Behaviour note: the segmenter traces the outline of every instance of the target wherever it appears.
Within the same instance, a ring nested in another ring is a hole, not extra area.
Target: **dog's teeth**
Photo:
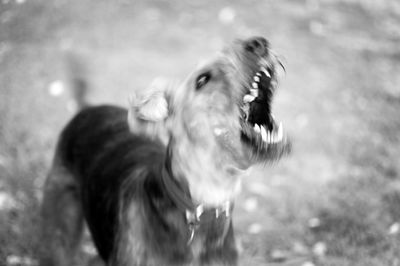
[[[265,126],[261,126],[261,136],[263,141],[266,142],[267,142],[267,133],[265,128],[263,127]]]
[[[263,71],[265,75],[269,78],[271,78],[271,75],[268,70],[264,67],[262,67],[261,69],[262,73]]]
[[[255,82],[259,82],[260,81],[260,77],[258,76],[254,76],[254,78],[253,78]]]
[[[270,135],[270,141],[271,143],[275,143],[275,135],[273,131],[269,131]]]
[[[250,92],[252,96],[257,97],[258,97],[258,90],[256,89],[250,89]]]
[[[254,130],[256,133],[260,133],[261,131],[260,126],[257,124],[254,125]]]
[[[283,137],[283,126],[281,121],[278,128],[277,137],[277,142],[278,142],[282,141]]]
[[[256,76],[261,77],[262,76],[260,72],[258,72],[257,71]]]
[[[258,85],[255,81],[254,83],[253,81],[252,86],[254,89],[258,89]]]
[[[278,132],[276,131],[275,130],[274,135],[275,143],[277,143],[281,141],[282,140],[279,140]]]
[[[256,97],[252,95],[248,94],[244,96],[243,101],[245,103],[249,103],[253,101],[254,101],[254,100]]]

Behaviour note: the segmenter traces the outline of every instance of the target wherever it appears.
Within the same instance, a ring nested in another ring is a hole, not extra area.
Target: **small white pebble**
[[[14,255],[8,255],[7,258],[7,265],[13,265],[20,264],[21,262],[21,257]]]
[[[272,260],[276,262],[281,262],[286,260],[288,256],[288,255],[287,251],[276,249],[275,249],[271,251],[270,255]]]
[[[7,159],[5,158],[6,157],[0,154],[0,166],[4,166],[3,167],[7,165]]]
[[[313,247],[313,252],[316,256],[320,256],[321,257],[325,256],[325,255],[327,251],[327,247],[325,243],[323,242],[317,242]]]
[[[390,235],[394,235],[399,233],[400,229],[400,224],[397,222],[393,224],[389,227],[389,232],[388,232]]]
[[[296,254],[305,255],[309,253],[309,252],[308,248],[303,244],[304,243],[298,242],[297,241],[293,243],[293,247],[292,248],[293,250]]]
[[[261,232],[262,228],[262,226],[261,225],[257,223],[255,223],[251,224],[248,228],[248,232],[251,234],[257,234]]]
[[[17,208],[18,205],[16,201],[9,193],[2,191],[0,191],[0,211],[8,211]]]
[[[12,266],[16,265],[20,266],[25,265],[30,266],[34,266],[38,265],[38,263],[37,261],[25,256],[9,255],[8,255],[6,259],[7,263],[8,266]]]
[[[321,222],[319,218],[315,217],[310,219],[309,218],[308,225],[311,228],[315,228],[320,226],[321,224]]]
[[[309,28],[311,32],[312,33],[320,36],[324,34],[325,32],[325,27],[321,22],[317,21],[311,21],[309,25]]]
[[[235,20],[236,14],[235,10],[233,8],[229,7],[225,7],[221,9],[218,16],[219,20],[222,24],[231,24]]]
[[[265,195],[268,195],[268,193],[270,190],[270,188],[266,185],[260,182],[253,182],[249,184],[248,183],[248,188],[251,193],[265,197]]]
[[[251,197],[249,198],[247,198],[244,203],[244,207],[246,211],[251,212],[255,211],[258,207],[258,202],[257,198]]]
[[[64,86],[62,81],[58,80],[51,82],[48,89],[50,95],[57,97],[63,94],[64,90]]]
[[[314,266],[316,265],[312,262],[306,261],[308,262],[304,262],[301,266]]]

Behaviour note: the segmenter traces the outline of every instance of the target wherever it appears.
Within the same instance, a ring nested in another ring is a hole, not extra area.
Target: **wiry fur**
[[[268,153],[273,145],[281,156],[287,147],[286,141],[278,144],[253,143],[244,139],[243,135],[251,139],[253,132],[246,132],[250,127],[241,115],[242,98],[247,92],[252,77],[260,66],[261,59],[268,59],[268,44],[264,38],[258,37],[236,43],[217,57],[198,69],[178,87],[158,89],[143,98],[136,97],[132,100],[129,112],[122,108],[105,105],[86,108],[85,96],[87,87],[80,75],[72,76],[78,106],[83,108],[68,124],[61,133],[52,167],[45,186],[43,209],[43,235],[46,246],[40,265],[70,265],[79,242],[85,218],[100,257],[109,265],[236,265],[238,257],[230,215],[215,215],[213,210],[227,202],[232,202],[239,191],[241,173],[253,164],[273,157]],[[192,206],[203,206],[205,210],[195,227],[189,223],[186,213],[193,212]],[[266,101],[271,102],[271,94]]]

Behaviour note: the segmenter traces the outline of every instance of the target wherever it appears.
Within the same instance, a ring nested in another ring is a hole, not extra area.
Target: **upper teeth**
[[[279,141],[281,141],[283,138],[283,127],[282,122],[280,122],[278,127],[278,131],[277,135],[279,136],[277,136]]]
[[[281,122],[280,122],[277,130],[272,131],[266,130],[266,128],[257,124],[254,125],[254,131],[259,134],[260,134],[263,141],[269,144],[278,143],[282,141],[283,139],[283,127]]]
[[[255,97],[258,97],[258,90],[256,89],[250,89],[250,94]]]
[[[266,129],[263,127],[265,126],[261,126],[261,136],[263,141],[265,142],[269,142],[269,141]]]
[[[261,71],[269,78],[271,78],[271,74],[270,73],[265,67],[261,67]]]
[[[244,103],[248,103],[254,101],[254,100],[256,97],[252,95],[248,94],[244,96],[243,101]]]
[[[259,72],[257,72],[253,78],[254,82],[252,82],[252,87],[250,90],[250,94],[245,95],[243,99],[244,102],[247,103],[254,101],[254,99],[258,97],[259,84],[262,74],[260,73],[264,73],[268,78],[271,78],[271,74],[270,73],[265,67],[261,67]]]

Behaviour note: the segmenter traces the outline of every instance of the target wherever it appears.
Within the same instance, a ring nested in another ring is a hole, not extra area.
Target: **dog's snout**
[[[269,44],[267,40],[263,37],[254,37],[250,39],[245,41],[245,48],[246,50],[256,54],[256,55],[261,56],[267,55]]]

